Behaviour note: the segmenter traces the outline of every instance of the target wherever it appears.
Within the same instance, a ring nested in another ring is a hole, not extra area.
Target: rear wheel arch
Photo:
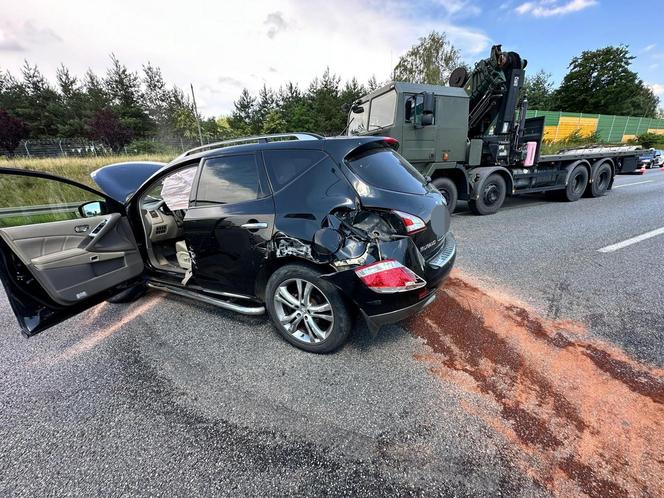
[[[470,190],[465,172],[457,168],[441,168],[433,171],[430,176],[434,180],[441,178],[448,178],[454,182],[457,190],[458,198],[464,200],[468,199]]]
[[[274,258],[268,261],[258,273],[255,282],[255,296],[264,302],[267,283],[272,274],[284,266],[291,264],[298,264],[312,269],[322,273],[329,273],[335,271],[331,265],[327,264],[320,264],[295,256],[284,256],[286,257]]]

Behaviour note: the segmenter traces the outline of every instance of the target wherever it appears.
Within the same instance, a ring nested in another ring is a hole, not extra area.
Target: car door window
[[[74,219],[78,218],[105,214],[106,206],[103,197],[79,187],[48,178],[8,174],[3,174],[0,178],[0,228]]]
[[[263,153],[267,167],[269,177],[274,191],[276,192],[307,171],[316,164],[328,157],[324,152],[317,150],[268,150]]]
[[[196,205],[215,204],[229,204],[258,199],[262,194],[263,190],[260,183],[255,156],[247,154],[214,158],[206,161],[203,165],[199,180],[196,201]]]

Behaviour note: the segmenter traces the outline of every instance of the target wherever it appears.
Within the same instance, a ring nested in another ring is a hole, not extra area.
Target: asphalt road
[[[0,300],[0,495],[269,495],[400,496],[404,495],[477,496],[539,496],[585,493],[592,496],[656,495],[661,491],[663,396],[664,333],[663,234],[605,254],[597,250],[664,226],[664,171],[653,171],[643,176],[618,177],[618,188],[605,197],[570,204],[546,201],[540,196],[510,201],[503,211],[486,218],[460,212],[452,223],[460,246],[457,271],[435,305],[411,323],[385,329],[375,340],[359,325],[348,345],[335,355],[319,356],[302,353],[281,341],[265,319],[245,317],[155,292],[130,305],[103,304],[27,341],[20,335],[3,293]]]
[[[460,244],[458,266],[482,279],[489,286],[506,287],[514,294],[536,306],[551,318],[576,318],[587,324],[593,333],[616,343],[636,357],[660,367],[664,366],[664,233],[606,254],[597,250],[664,227],[664,169],[647,170],[645,175],[623,175],[616,177],[614,188],[608,195],[595,199],[582,199],[574,203],[552,202],[539,195],[508,199],[504,208],[493,216],[476,217],[462,207],[456,215],[453,226]]]

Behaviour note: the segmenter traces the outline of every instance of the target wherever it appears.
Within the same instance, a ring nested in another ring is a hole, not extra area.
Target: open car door
[[[99,192],[70,180],[45,173],[0,167],[0,277],[23,334],[31,336],[95,305],[121,290],[140,281],[144,266],[136,241],[122,204]]]

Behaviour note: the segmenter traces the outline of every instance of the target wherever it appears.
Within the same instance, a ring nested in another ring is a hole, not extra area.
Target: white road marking
[[[613,189],[618,188],[626,187],[630,186],[643,184],[650,183],[654,182],[654,180],[645,180],[643,181],[642,181],[630,183],[618,185],[614,185]]]
[[[656,236],[664,234],[664,227],[662,227],[629,239],[625,240],[621,242],[604,247],[598,250],[598,252],[607,253],[616,251],[623,248],[637,243],[651,238]]]

